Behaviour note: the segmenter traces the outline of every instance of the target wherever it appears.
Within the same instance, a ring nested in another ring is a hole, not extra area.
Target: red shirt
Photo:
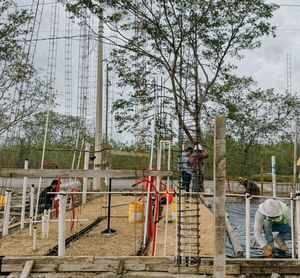
[[[206,150],[201,150],[203,151],[195,151],[189,156],[187,164],[191,167],[191,171],[193,172],[197,172],[198,171],[203,172],[204,161],[203,160],[207,158],[208,158],[208,154]]]

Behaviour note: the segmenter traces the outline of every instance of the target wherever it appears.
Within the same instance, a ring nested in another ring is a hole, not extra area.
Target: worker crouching
[[[258,186],[255,182],[248,180],[247,178],[239,177],[238,180],[239,180],[239,184],[244,186],[245,190],[245,193],[248,193],[252,195],[260,195],[260,190]]]
[[[279,249],[283,252],[287,252],[288,248],[284,240],[290,240],[291,238],[290,216],[288,206],[284,203],[280,201],[272,199],[267,199],[260,205],[255,214],[254,233],[255,238],[260,245],[264,253],[267,258],[275,258],[274,242],[277,244]],[[274,238],[272,232],[279,232]],[[265,238],[261,235],[263,231]]]

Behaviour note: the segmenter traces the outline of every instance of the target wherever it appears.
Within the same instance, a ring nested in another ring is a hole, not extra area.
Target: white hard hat
[[[260,212],[264,215],[268,217],[276,217],[281,215],[282,213],[281,209],[281,205],[280,205],[279,201],[272,199],[267,199],[259,206]]]
[[[195,151],[199,150],[199,151],[203,150],[203,148],[201,144],[196,144],[198,145],[195,145],[194,149]]]

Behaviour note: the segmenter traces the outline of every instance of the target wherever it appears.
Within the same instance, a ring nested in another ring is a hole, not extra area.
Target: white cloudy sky
[[[277,26],[277,38],[268,37],[263,39],[262,47],[253,51],[248,51],[244,53],[245,57],[242,61],[238,62],[238,73],[241,74],[253,76],[254,79],[258,81],[259,86],[265,88],[273,87],[277,90],[281,91],[285,91],[287,87],[287,54],[291,54],[292,84],[292,91],[295,93],[300,92],[300,81],[298,77],[300,73],[300,50],[299,52],[300,41],[299,37],[300,33],[300,0],[267,0],[267,2],[279,4],[280,6],[279,10],[275,12],[275,17],[270,21]],[[41,37],[49,35],[49,21],[47,25],[47,19],[44,19],[41,29]],[[64,17],[61,15],[60,20],[60,30],[59,35],[64,35],[63,31],[64,27]],[[46,55],[39,55],[39,64],[41,65],[46,63]],[[50,5],[46,6],[44,14],[48,14],[48,21],[50,17]],[[63,72],[62,63],[58,63],[57,65],[59,72]],[[63,41],[59,41],[59,49],[64,50]],[[43,47],[43,54],[48,47]],[[59,56],[63,53],[59,50],[58,54]],[[61,8],[60,11],[62,15],[63,10]],[[21,1],[30,1],[28,0],[18,0]]]
[[[287,54],[291,54],[292,84],[292,92],[300,94],[300,82],[299,78],[300,72],[300,39],[298,38],[300,34],[300,0],[268,0],[266,2],[280,4],[279,10],[275,12],[275,17],[270,21],[277,26],[277,38],[268,37],[263,39],[262,47],[253,51],[244,52],[245,58],[238,62],[238,68],[237,73],[240,75],[252,76],[257,81],[259,86],[263,88],[268,88],[273,87],[277,91],[284,92],[287,87]],[[64,40],[58,40],[57,67],[57,76],[56,83],[58,91],[64,92]],[[36,63],[41,67],[47,69],[48,46],[50,41],[39,41],[36,56]],[[45,5],[43,20],[41,26],[40,38],[47,38],[50,34],[50,23],[51,5],[52,1],[46,0],[47,5]],[[78,70],[78,39],[73,39],[74,54],[73,65],[74,70],[73,77],[74,88],[78,89],[78,84],[76,84],[78,77],[77,68]],[[58,36],[64,36],[65,24],[64,8],[60,7],[60,19]],[[31,3],[31,0],[15,0],[20,5],[27,5]],[[73,34],[79,34],[78,27],[74,27],[75,29]],[[74,102],[77,100],[75,96]],[[95,76],[95,69],[93,73]]]
[[[275,12],[275,17],[270,21],[277,26],[277,38],[272,38],[270,37],[263,39],[263,43],[261,48],[254,51],[247,51],[245,54],[245,59],[238,63],[239,67],[238,73],[242,74],[249,75],[259,82],[259,87],[268,88],[272,87],[279,91],[285,91],[287,88],[287,53],[291,54],[292,86],[292,93],[300,93],[300,36],[300,0],[275,0],[267,2],[281,5],[278,11]]]

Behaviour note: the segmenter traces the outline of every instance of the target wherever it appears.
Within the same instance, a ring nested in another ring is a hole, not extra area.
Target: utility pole
[[[103,10],[99,18],[99,25],[98,48],[98,59],[97,82],[97,91],[96,114],[96,119],[95,142],[95,155],[96,157],[94,161],[94,170],[100,170],[102,163],[102,155],[101,151],[102,147],[102,122],[103,88],[103,37],[104,31],[103,14]],[[98,178],[94,178],[93,185],[93,190],[100,190],[102,181],[103,179]]]

